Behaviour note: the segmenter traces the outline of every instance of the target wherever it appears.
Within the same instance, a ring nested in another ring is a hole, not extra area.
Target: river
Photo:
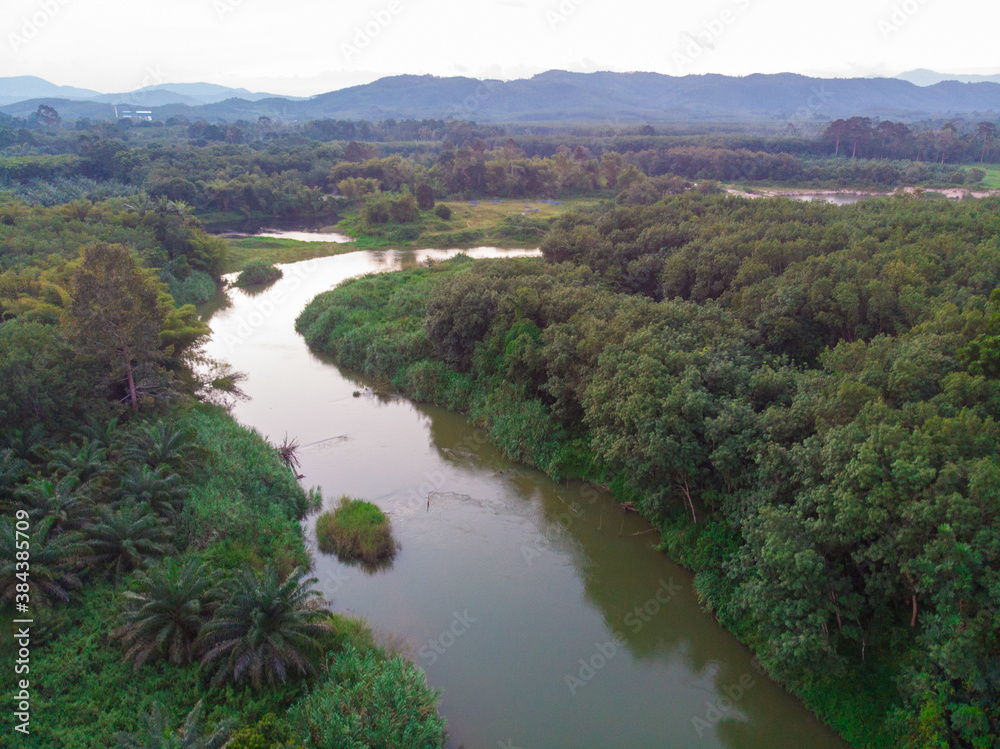
[[[774,749],[840,749],[848,746],[783,689],[756,669],[750,653],[701,609],[692,586],[692,576],[656,550],[651,526],[637,515],[623,513],[611,496],[585,483],[556,484],[540,472],[509,462],[458,414],[372,391],[365,382],[311,352],[294,329],[294,318],[316,294],[359,274],[394,270],[453,255],[452,250],[354,252],[283,266],[284,277],[263,293],[228,289],[229,304],[211,314],[208,353],[249,375],[243,387],[252,400],[236,404],[233,415],[277,443],[287,434],[299,440],[304,484],[321,486],[328,509],[344,494],[372,500],[389,513],[402,548],[391,568],[369,575],[313,548],[312,517],[305,522],[321,590],[335,608],[360,616],[425,670],[430,684],[441,691],[441,710],[448,721],[452,748],[627,749]],[[483,249],[468,252],[476,258],[532,253]]]

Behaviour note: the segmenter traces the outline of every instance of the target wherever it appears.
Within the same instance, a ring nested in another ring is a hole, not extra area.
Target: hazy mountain
[[[905,119],[1000,112],[1000,84],[991,82],[966,83],[945,81],[925,86],[894,78],[819,79],[794,74],[756,75],[741,77],[710,75],[675,77],[653,73],[578,73],[551,71],[526,79],[507,81],[481,81],[465,77],[395,76],[301,100],[285,97],[268,97],[252,100],[245,95],[204,104],[197,97],[223,96],[233,90],[201,88],[208,84],[162,85],[125,100],[122,95],[97,97],[101,102],[141,104],[154,110],[156,120],[180,115],[191,119],[255,119],[263,114],[286,121],[317,119],[455,118],[491,122],[589,121],[598,123],[676,121],[699,119],[762,119],[807,123],[858,114]],[[68,100],[51,104],[66,118],[89,116],[93,106]],[[24,117],[31,114],[39,103],[34,100],[0,107],[0,111]]]
[[[234,98],[238,98],[249,101],[256,101],[267,98],[276,98],[274,94],[252,92],[244,88],[232,88],[214,84],[201,83],[176,84],[172,83],[148,86],[131,92],[98,96],[96,100],[114,103],[140,103],[152,106],[162,106],[168,104],[185,104],[191,106],[212,104]],[[298,100],[298,97],[285,97],[291,100]]]
[[[129,92],[103,94],[93,90],[56,85],[35,76],[0,77],[0,104],[13,104],[39,99],[55,99],[82,100],[113,104],[130,104],[138,106],[164,106],[170,104],[182,104],[193,106],[212,104],[234,98],[239,98],[252,101],[268,98],[274,98],[274,94],[252,92],[244,88],[233,88],[207,83],[156,84]],[[297,97],[286,97],[290,100],[297,100]]]
[[[71,99],[88,99],[99,95],[97,91],[66,86],[58,86],[36,76],[17,76],[15,77],[0,77],[0,104],[7,104],[30,99],[48,98]]]
[[[964,74],[944,74],[926,69],[917,69],[899,74],[895,78],[913,83],[919,86],[929,86],[946,81],[956,81],[964,83],[1000,83],[1000,74],[988,75]]]

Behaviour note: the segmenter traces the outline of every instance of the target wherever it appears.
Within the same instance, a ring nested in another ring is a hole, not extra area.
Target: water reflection
[[[315,573],[325,596],[338,608],[366,617],[378,630],[396,633],[442,695],[442,710],[449,721],[453,746],[480,749],[509,741],[515,746],[586,749],[675,747],[761,749],[784,746],[818,749],[845,745],[777,685],[756,671],[750,654],[701,609],[689,574],[655,549],[657,538],[646,521],[621,509],[606,492],[582,482],[554,483],[541,473],[507,461],[480,431],[469,426],[463,416],[376,392],[371,382],[337,369],[324,357],[312,354],[294,331],[294,318],[309,299],[344,279],[362,273],[409,266],[454,252],[357,252],[286,266],[270,297],[252,297],[239,289],[230,289],[232,304],[212,316],[213,337],[205,352],[249,374],[244,387],[253,400],[235,405],[235,416],[278,441],[285,431],[299,439],[306,483],[321,485],[328,507],[344,494],[373,501],[389,514],[401,547],[391,570],[372,576],[329,555],[315,554]],[[462,616],[462,635],[441,639]],[[313,518],[306,521],[307,540],[314,546]]]

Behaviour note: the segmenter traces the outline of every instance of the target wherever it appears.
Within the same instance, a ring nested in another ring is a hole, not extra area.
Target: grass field
[[[599,198],[569,198],[556,205],[536,200],[517,200],[503,199],[495,202],[490,200],[468,201],[448,201],[444,203],[453,211],[451,220],[447,222],[452,230],[461,229],[475,229],[488,230],[505,219],[524,214],[529,218],[544,219],[555,219],[570,210],[599,204]],[[538,211],[525,212],[526,206]]]
[[[309,242],[283,238],[257,237],[228,238],[229,254],[224,270],[225,274],[240,271],[249,260],[262,260],[274,264],[283,264],[356,251],[400,247],[432,248],[436,247],[461,248],[487,245],[505,247],[537,247],[549,223],[570,210],[597,205],[601,201],[596,198],[572,198],[561,201],[515,200],[444,201],[452,211],[452,218],[446,222],[429,211],[422,212],[420,221],[402,225],[386,225],[386,236],[367,236],[357,226],[356,216],[349,216],[338,226],[325,227],[322,231],[339,231],[355,235],[356,241],[349,243]],[[523,232],[509,224],[510,219],[527,219],[533,225]],[[394,240],[391,231],[406,229],[411,235],[404,241]]]
[[[983,181],[981,187],[989,189],[1000,189],[1000,165],[990,165],[984,164],[980,167],[987,173]]]
[[[228,273],[240,271],[248,261],[261,259],[273,264],[285,264],[313,258],[341,254],[369,247],[359,247],[357,243],[310,242],[281,238],[249,237],[227,239],[229,246],[229,253],[224,272]]]

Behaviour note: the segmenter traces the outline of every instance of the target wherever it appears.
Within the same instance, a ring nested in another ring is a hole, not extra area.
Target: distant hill
[[[156,86],[129,100],[126,95],[98,95],[97,100],[106,103],[137,103],[153,109],[156,120],[180,115],[189,119],[227,120],[254,119],[263,115],[288,121],[318,119],[454,118],[490,122],[539,122],[576,121],[608,124],[697,120],[785,120],[804,123],[860,114],[900,119],[912,119],[1000,113],[1000,84],[991,82],[964,83],[948,80],[925,86],[893,78],[820,79],[794,74],[756,75],[733,77],[713,74],[675,77],[653,73],[577,73],[550,71],[527,79],[482,81],[465,77],[397,76],[304,99],[246,94],[202,104],[200,98],[222,96],[234,90],[202,84]],[[67,118],[90,116],[94,105],[68,99],[56,103],[46,101]],[[37,99],[0,107],[0,111],[19,116],[29,116],[37,107]]]
[[[212,104],[236,97],[251,101],[276,97],[272,94],[252,92],[244,88],[234,88],[208,83],[196,83],[160,84],[148,86],[129,92],[104,94],[94,90],[55,85],[41,78],[33,76],[0,77],[0,106],[40,99],[52,99],[81,100],[112,104],[130,104],[150,106],[163,106],[171,104],[182,104],[193,106]],[[297,97],[286,97],[290,100],[297,100]]]
[[[988,75],[964,74],[944,74],[926,69],[917,69],[896,75],[895,78],[907,81],[919,86],[930,86],[945,81],[956,81],[964,83],[1000,83],[1000,74]]]
[[[0,77],[0,104],[8,104],[29,99],[49,98],[70,99],[84,99],[99,96],[98,92],[91,90],[53,84],[41,78],[34,76],[18,76],[14,77]]]

